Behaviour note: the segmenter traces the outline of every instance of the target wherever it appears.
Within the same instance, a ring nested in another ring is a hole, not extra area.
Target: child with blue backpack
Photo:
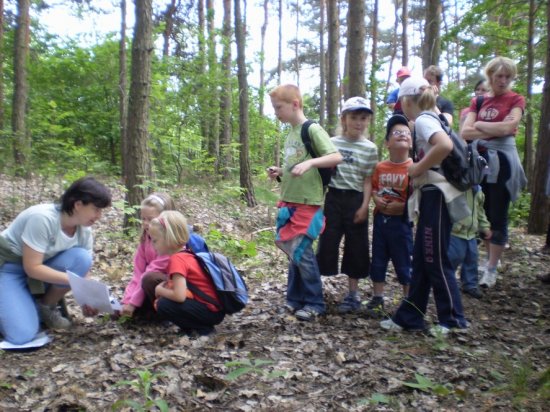
[[[121,315],[126,316],[134,316],[134,314],[141,314],[146,315],[153,309],[146,304],[144,292],[142,286],[142,281],[157,283],[165,280],[169,256],[159,255],[153,246],[149,231],[151,221],[159,216],[164,210],[175,210],[175,204],[172,198],[168,194],[161,192],[155,192],[146,197],[142,202],[140,208],[140,214],[142,231],[139,245],[134,257],[134,268],[133,275],[129,283],[126,287],[122,301],[122,305]],[[208,251],[205,241],[198,235],[193,233],[190,238],[188,246],[196,252]]]
[[[168,257],[167,274],[166,280],[155,285],[150,284],[143,288],[148,301],[152,303],[160,319],[170,321],[179,327],[183,333],[189,336],[196,334],[204,336],[214,332],[214,326],[222,322],[225,316],[222,305],[211,277],[203,268],[194,254],[189,252],[186,248],[190,235],[186,219],[180,212],[170,210],[163,212],[151,221],[149,231],[152,243],[158,255]]]

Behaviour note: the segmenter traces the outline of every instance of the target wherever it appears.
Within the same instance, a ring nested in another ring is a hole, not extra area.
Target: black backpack
[[[301,138],[303,143],[311,157],[315,158],[319,157],[314,151],[311,139],[309,132],[309,127],[316,122],[309,120],[302,124],[301,133]],[[332,167],[330,168],[317,168],[322,180],[323,187],[327,187],[330,182],[332,176],[335,172],[336,168]]]
[[[446,119],[443,115],[436,115],[428,112],[424,112],[419,116],[426,115],[436,118],[440,123],[443,129],[449,136],[453,144],[453,149],[449,154],[441,163],[440,168],[431,169],[437,171],[443,175],[450,184],[460,191],[467,191],[474,185],[480,184],[487,173],[488,169],[487,162],[479,153],[477,148],[478,144],[477,140],[472,142],[466,143],[450,128]],[[416,140],[416,133],[413,134],[413,158],[415,162],[417,161]]]

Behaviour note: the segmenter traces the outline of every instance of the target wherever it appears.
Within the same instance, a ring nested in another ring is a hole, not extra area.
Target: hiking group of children
[[[436,170],[452,148],[452,143],[437,117],[437,90],[422,78],[408,77],[401,82],[397,99],[403,114],[393,115],[386,124],[385,146],[389,152],[389,159],[378,163],[377,147],[365,137],[372,111],[363,97],[352,97],[344,103],[340,117],[341,134],[331,139],[320,125],[306,123],[300,90],[294,85],[281,85],[271,91],[270,96],[277,119],[292,126],[284,144],[283,165],[268,168],[268,177],[282,181],[278,207],[276,244],[289,255],[286,307],[298,320],[309,321],[326,312],[321,275],[347,274],[349,280],[349,293],[338,306],[338,313],[350,313],[362,308],[358,281],[371,276],[374,294],[364,309],[369,316],[384,315],[384,291],[388,262],[392,261],[404,298],[393,316],[381,322],[381,328],[393,330],[422,330],[426,328],[424,319],[430,294],[433,289],[438,319],[437,331],[447,333],[450,329],[468,327],[454,270],[461,264],[462,291],[474,297],[480,298],[477,277],[477,234],[482,231],[488,254],[488,260],[481,283],[490,288],[496,282],[496,267],[507,239],[507,214],[510,201],[515,200],[525,183],[515,144],[514,136],[525,105],[523,98],[509,90],[517,71],[512,60],[497,57],[486,66],[489,89],[479,109],[473,99],[461,130],[464,138],[483,140],[491,173],[483,185],[464,192],[458,191]],[[28,343],[38,334],[40,321],[53,328],[70,328],[71,322],[59,312],[57,304],[70,289],[67,270],[85,278],[91,268],[93,244],[90,228],[111,203],[111,192],[94,178],[86,177],[73,182],[63,195],[59,204],[36,205],[24,210],[0,235],[0,333],[6,341],[16,344]],[[167,193],[152,193],[141,204],[142,233],[134,261],[134,271],[123,297],[121,315],[169,320],[188,335],[209,335],[225,316],[213,283],[194,255],[208,250],[204,240],[194,233]],[[48,286],[37,301],[27,285],[28,279],[40,280]],[[374,201],[372,261],[369,257],[369,202]],[[325,197],[320,168],[333,168],[334,172]],[[409,155],[414,139],[419,161],[413,163]],[[310,137],[313,155],[303,142],[304,132]],[[345,240],[342,262],[339,270],[340,243],[343,236]],[[98,313],[93,308],[83,307],[84,316]],[[318,237],[319,242],[316,254],[312,244]],[[413,243],[413,220],[417,226]]]
[[[321,277],[343,273],[349,277],[349,292],[336,309],[342,314],[362,309],[358,280],[371,277],[374,294],[363,309],[368,316],[384,317],[384,290],[387,267],[391,259],[403,293],[401,304],[393,315],[379,324],[387,330],[424,330],[427,305],[432,289],[439,323],[431,328],[431,332],[447,334],[450,330],[467,328],[469,324],[465,317],[455,271],[461,265],[462,292],[476,298],[483,297],[478,286],[493,287],[496,281],[496,268],[508,238],[508,209],[526,183],[515,145],[515,134],[525,106],[524,98],[510,90],[516,74],[516,66],[509,58],[497,57],[487,64],[485,71],[489,90],[480,101],[473,98],[461,128],[462,137],[468,140],[480,139],[480,152],[488,162],[488,174],[481,187],[476,185],[463,192],[452,186],[438,169],[453,148],[453,143],[443,126],[445,122],[436,104],[439,90],[424,78],[411,77],[408,71],[401,81],[397,100],[401,114],[394,114],[387,122],[385,143],[390,159],[378,163],[377,147],[365,137],[372,111],[363,97],[352,97],[343,104],[340,119],[341,134],[332,138],[318,125],[310,126],[308,132],[313,144],[315,157],[309,154],[302,141],[302,126],[305,122],[300,91],[295,85],[282,85],[271,91],[270,96],[277,118],[292,127],[285,141],[282,167],[268,167],[268,176],[281,182],[276,244],[289,255],[289,265],[286,307],[298,320],[309,321],[326,312]],[[478,236],[484,240],[487,252],[487,263],[481,266],[483,275],[478,283]],[[369,259],[368,212],[371,197],[374,203],[372,260]],[[335,168],[324,198],[323,184],[317,168]],[[339,269],[340,241],[345,238],[342,261]],[[414,144],[417,161],[413,163],[409,155]],[[313,241],[318,238],[317,253],[313,252]],[[412,221],[416,225],[414,243]]]

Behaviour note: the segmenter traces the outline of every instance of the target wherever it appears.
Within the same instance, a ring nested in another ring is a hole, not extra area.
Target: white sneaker
[[[69,329],[72,324],[70,320],[62,316],[57,306],[58,305],[53,306],[45,305],[39,302],[36,302],[38,312],[40,319],[48,328],[57,329]]]
[[[380,322],[380,327],[383,329],[391,331],[402,331],[403,329],[404,328],[397,324],[391,319],[387,319]]]
[[[496,268],[491,270],[492,269],[487,268],[484,272],[479,282],[479,285],[484,288],[490,288],[495,286],[497,278],[497,273]]]
[[[432,326],[429,330],[429,332],[430,336],[435,337],[443,337],[447,336],[450,332],[450,329],[446,327],[439,324]]]

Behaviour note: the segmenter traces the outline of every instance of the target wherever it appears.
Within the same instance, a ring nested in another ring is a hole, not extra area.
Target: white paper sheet
[[[39,332],[33,340],[24,344],[19,345],[15,344],[5,341],[0,342],[0,349],[7,350],[16,350],[38,348],[44,346],[52,340],[45,332]]]
[[[77,303],[81,306],[87,305],[99,311],[99,313],[107,313],[111,314],[116,310],[120,310],[121,306],[117,300],[110,296],[108,288],[106,285],[98,281],[79,277],[79,276],[69,271],[67,271],[68,276],[73,295]]]

